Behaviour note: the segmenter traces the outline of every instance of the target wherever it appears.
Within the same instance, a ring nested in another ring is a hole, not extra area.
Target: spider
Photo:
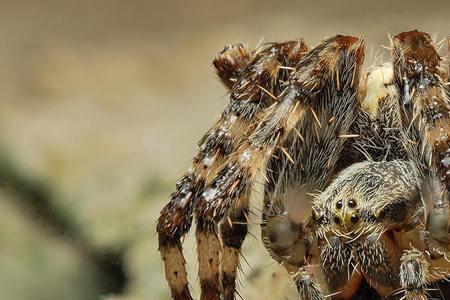
[[[230,101],[217,122],[199,142],[199,148],[190,168],[179,180],[168,204],[162,209],[157,226],[160,253],[164,262],[166,276],[173,299],[191,299],[180,239],[188,232],[195,216],[201,299],[234,299],[240,250],[246,235],[252,188],[256,181],[264,180],[264,197],[261,226],[262,240],[270,255],[291,274],[300,298],[306,300],[368,298],[382,298],[427,299],[428,285],[450,277],[449,201],[450,179],[450,100],[448,86],[449,71],[438,53],[438,47],[429,34],[415,30],[390,37],[391,61],[364,71],[364,39],[340,34],[325,40],[310,50],[303,40],[267,44],[252,51],[241,44],[227,46],[216,57],[213,63],[216,73],[230,93]]]

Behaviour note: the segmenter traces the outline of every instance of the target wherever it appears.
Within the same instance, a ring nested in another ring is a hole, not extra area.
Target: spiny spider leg
[[[403,127],[407,132],[410,145],[406,145],[413,156],[412,160],[418,162],[418,167],[423,173],[428,184],[428,190],[431,194],[432,204],[429,209],[427,229],[432,237],[439,241],[448,243],[448,225],[450,220],[449,207],[450,175],[450,100],[442,78],[447,78],[447,73],[441,63],[441,59],[431,38],[428,34],[417,31],[410,31],[395,36],[392,40],[395,85],[400,93],[400,104]]]
[[[196,195],[210,173],[214,173],[218,161],[222,161],[224,157],[231,148],[231,135],[230,130],[234,124],[232,116],[224,112],[218,122],[208,132],[199,143],[199,148],[189,171],[179,179],[176,185],[176,189],[171,195],[170,201],[162,210],[157,226],[159,241],[159,249],[164,262],[166,278],[170,287],[172,299],[192,299],[189,289],[181,241],[182,236],[189,231],[192,220],[192,213],[196,199]],[[229,86],[241,76],[247,65],[251,61],[253,54],[241,44],[227,46],[217,57],[213,63],[219,78],[221,78],[225,86]]]
[[[239,209],[234,211],[230,211],[228,217],[225,218],[220,226],[220,238],[223,246],[220,266],[221,268],[221,279],[223,299],[229,300],[233,299],[236,292],[237,271],[239,266],[239,260],[241,252],[241,248],[248,231],[248,215],[249,211],[248,204],[249,200],[245,199],[243,206]]]
[[[259,64],[252,64],[244,75],[240,82],[233,90],[232,98],[244,100],[251,100],[262,91],[264,93],[272,93],[275,97],[279,95],[283,84],[288,78],[291,69],[295,68],[302,56],[307,52],[307,48],[303,41],[300,40],[268,45],[260,54],[261,58]],[[221,279],[223,299],[228,300],[234,299],[236,288],[237,269],[239,265],[239,257],[241,247],[247,233],[247,227],[249,207],[249,201],[250,193],[242,195],[239,201],[240,205],[229,211],[227,216],[220,226],[220,238],[223,246],[220,267],[221,265]],[[262,74],[270,73],[271,77],[277,79],[270,84],[268,84],[261,80],[258,82],[265,83],[262,87],[253,77],[261,73],[261,70],[268,70]],[[254,84],[248,84],[245,82],[251,82]]]
[[[312,193],[323,190],[330,182],[336,173],[349,164],[353,159],[342,151],[348,142],[357,136],[349,129],[355,119],[358,102],[359,80],[360,76],[358,67],[351,60],[339,59],[340,65],[333,65],[335,74],[328,82],[324,83],[319,94],[307,103],[308,111],[296,125],[294,129],[274,152],[267,165],[267,182],[265,186],[265,200],[261,225],[263,242],[271,256],[277,261],[283,264],[290,273],[295,274],[294,279],[297,283],[310,282],[306,279],[312,276],[297,276],[306,273],[305,269],[297,274],[298,268],[304,266],[307,258],[311,256],[314,240],[314,232],[309,224],[303,224],[311,215]],[[315,299],[313,285],[309,288],[305,287],[305,292]],[[333,55],[341,55],[339,52]]]
[[[405,290],[405,300],[427,300],[426,290],[428,270],[429,264],[424,256],[420,251],[416,249],[411,250],[405,250],[405,251],[401,259],[400,276],[400,281],[401,285]]]
[[[247,232],[247,226],[241,223],[247,223],[246,214],[248,210],[250,191],[240,194],[239,205],[231,209],[227,214],[213,220],[204,217],[202,210],[196,209],[197,227],[196,233],[199,268],[199,276],[201,288],[201,299],[219,299],[222,290],[224,299],[233,299],[234,297],[237,268],[239,264],[239,255],[241,246]],[[275,43],[262,50],[257,58],[252,62],[239,80],[233,87],[230,99],[237,99],[230,107],[228,113],[236,115],[249,121],[247,128],[241,128],[247,135],[253,131],[257,123],[254,119],[258,117],[267,106],[265,104],[272,103],[280,93],[282,85],[288,78],[292,70],[307,50],[303,41],[291,41],[283,43]],[[263,104],[259,106],[257,111],[251,111],[246,102],[257,102]],[[220,231],[224,249],[222,249],[217,232],[217,225],[225,217],[222,223]],[[234,142],[239,145],[240,140]],[[230,236],[231,232],[237,235]]]
[[[325,298],[323,294],[321,293],[319,288],[312,277],[304,268],[300,268],[296,274],[293,277],[301,300],[324,300]]]
[[[357,38],[345,36],[336,36],[324,42],[301,59],[285,88],[282,92],[277,102],[265,111],[258,126],[230,157],[217,176],[205,189],[196,209],[196,215],[209,224],[214,224],[223,218],[227,213],[230,207],[239,207],[241,196],[249,193],[254,182],[259,174],[264,174],[263,170],[274,149],[283,145],[283,141],[289,136],[300,120],[309,115],[317,122],[321,122],[318,118],[325,109],[327,100],[340,102],[339,97],[348,98],[349,105],[355,105],[358,86],[359,70],[364,58],[363,41]],[[209,247],[204,249],[199,249],[199,258],[211,260],[218,253]],[[201,232],[210,231],[202,234],[202,239],[214,232],[200,227]],[[338,130],[332,134],[341,135],[346,135],[347,131]],[[216,267],[210,267],[210,273],[205,275],[214,276]],[[313,112],[314,108],[317,108],[317,112]],[[341,129],[338,125],[337,129]]]
[[[197,191],[215,175],[217,167],[221,165],[225,157],[233,149],[233,145],[239,141],[248,129],[254,116],[274,101],[268,94],[272,90],[279,89],[282,80],[288,77],[289,70],[278,68],[295,61],[307,49],[302,41],[293,41],[282,44],[271,45],[259,53],[250,53],[246,48],[239,44],[226,47],[216,58],[213,63],[219,76],[227,87],[233,86],[230,103],[224,111],[220,119],[199,143],[199,150],[192,163],[192,168],[177,182],[177,189],[172,195],[171,201],[162,209],[157,228],[159,236],[159,248],[164,261],[167,280],[171,289],[172,297],[176,299],[190,299],[184,259],[182,252],[180,239],[190,228],[193,209],[197,200]],[[271,50],[276,47],[281,48],[275,52]]]

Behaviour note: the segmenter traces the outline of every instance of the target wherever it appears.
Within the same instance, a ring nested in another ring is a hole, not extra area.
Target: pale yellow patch
[[[393,67],[391,63],[386,63],[376,68],[368,74],[366,84],[366,94],[363,100],[362,104],[362,108],[373,118],[377,117],[378,108],[378,104],[380,100],[386,97],[390,94],[389,87],[392,83],[394,78],[393,71]]]

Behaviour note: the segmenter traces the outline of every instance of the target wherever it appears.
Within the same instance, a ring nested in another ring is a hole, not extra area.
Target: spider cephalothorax
[[[425,299],[428,285],[442,279],[450,278],[449,192],[450,188],[450,104],[448,88],[448,72],[429,34],[417,31],[399,33],[390,40],[393,61],[363,72],[361,67],[364,61],[364,41],[359,38],[337,35],[309,50],[302,40],[268,44],[263,48],[250,51],[241,44],[227,46],[213,62],[218,76],[230,92],[230,102],[218,121],[202,139],[190,170],[179,180],[168,204],[162,209],[158,224],[159,248],[164,261],[166,276],[174,299],[191,299],[182,251],[181,237],[188,231],[195,215],[201,299],[234,299],[236,278],[240,249],[247,232],[249,202],[253,185],[258,178],[264,178],[264,202],[261,226],[264,245],[275,260],[284,265],[292,275],[301,299],[316,300],[328,296],[338,299],[403,296],[407,299]]]

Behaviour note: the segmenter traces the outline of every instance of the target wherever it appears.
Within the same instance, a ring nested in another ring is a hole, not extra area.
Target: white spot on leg
[[[211,167],[215,160],[215,159],[214,155],[213,157],[205,157],[203,160],[203,165],[206,167]]]
[[[183,197],[180,201],[179,205],[181,206],[179,207],[185,208],[192,195],[192,192],[190,192],[186,194],[185,197]]]
[[[249,150],[245,150],[240,157],[240,161],[243,162],[247,162],[251,157],[251,151]]]
[[[202,197],[209,202],[210,201],[214,200],[218,192],[219,191],[215,188],[209,188],[209,189],[205,191],[202,193]]]
[[[444,167],[448,168],[450,165],[450,156],[446,156],[441,162]]]
[[[411,99],[409,89],[409,79],[405,76],[404,78],[403,76],[404,86],[404,100],[403,104],[406,105],[408,105],[411,101]]]

